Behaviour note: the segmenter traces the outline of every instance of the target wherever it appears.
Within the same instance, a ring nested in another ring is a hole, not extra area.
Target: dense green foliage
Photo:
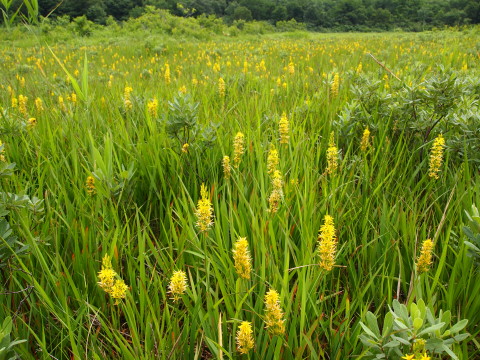
[[[213,18],[178,18],[152,8],[144,17],[98,29],[82,17],[61,26],[60,21],[6,31],[0,47],[0,316],[8,353],[17,352],[22,359],[141,359],[246,358],[236,350],[236,333],[242,321],[251,321],[255,346],[248,356],[253,359],[345,359],[360,356],[378,356],[425,350],[417,339],[424,335],[430,358],[442,360],[441,352],[466,360],[479,358],[480,308],[478,273],[478,212],[471,206],[480,204],[480,150],[478,28],[414,34],[315,34],[303,32],[260,35],[252,22],[228,28]],[[332,216],[337,247],[332,270],[320,268],[319,234],[327,214]],[[278,293],[286,333],[271,335],[265,327],[265,295],[273,287]],[[114,274],[128,285],[125,299],[115,299],[98,284],[104,254],[110,255]],[[252,258],[251,279],[237,276],[232,250],[239,237],[246,237]],[[207,232],[198,231],[200,184],[206,184],[203,196],[212,207],[214,223]],[[228,154],[235,165],[234,136],[244,133],[244,152],[226,179],[221,160]],[[186,272],[188,288],[173,301],[168,282],[177,270]],[[442,133],[445,143],[436,178],[430,175],[433,143]],[[426,239],[432,239],[431,260],[424,260],[423,274],[417,267]],[[270,152],[273,146],[279,152],[276,167],[282,181],[272,181]],[[282,189],[277,212],[272,211],[272,192]],[[214,34],[237,30],[237,37]],[[366,128],[371,132],[367,142],[363,140]]]
[[[67,0],[60,2],[56,0],[38,0],[39,12],[42,16],[58,16],[67,15],[71,18],[86,15],[88,19],[96,23],[105,24],[110,15],[118,21],[124,21],[131,17],[137,17],[144,13],[146,6],[154,6],[161,9],[166,9],[174,15],[185,17],[207,15],[214,15],[229,24],[236,20],[250,20],[267,21],[272,24],[293,19],[297,22],[304,23],[308,29],[320,31],[328,29],[346,31],[392,30],[398,28],[412,31],[419,31],[436,27],[473,24],[480,24],[480,3],[476,0],[343,0],[241,0],[235,1],[223,0]],[[14,13],[24,0],[12,0],[10,13]],[[26,6],[20,12],[26,13]]]

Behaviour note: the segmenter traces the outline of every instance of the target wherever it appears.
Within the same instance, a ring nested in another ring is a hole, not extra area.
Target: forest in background
[[[109,20],[124,21],[130,18],[137,18],[144,14],[148,6],[167,10],[174,15],[184,17],[195,17],[213,15],[230,25],[237,21],[265,21],[274,25],[278,22],[294,20],[299,23],[304,23],[306,29],[316,31],[387,31],[401,29],[407,31],[418,31],[427,30],[437,27],[476,24],[480,23],[480,2],[476,0],[316,0],[241,0],[235,1],[223,0],[65,0],[38,0],[39,14],[45,17],[67,16],[73,19],[85,15],[87,19],[99,24],[106,24]],[[12,13],[22,4],[22,0],[12,0],[14,4],[9,8]]]

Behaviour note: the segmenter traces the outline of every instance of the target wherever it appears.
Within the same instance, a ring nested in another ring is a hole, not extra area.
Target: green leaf
[[[367,312],[366,317],[366,321],[369,328],[370,329],[374,332],[378,339],[379,338],[381,337],[381,334],[378,325],[376,316],[372,313],[371,312]]]
[[[449,329],[451,333],[457,333],[465,328],[468,322],[468,319],[464,319],[459,321]]]
[[[445,324],[446,323],[441,322],[440,323],[433,325],[423,330],[419,333],[418,332],[418,336],[420,336],[424,334],[432,333],[436,331],[441,329]]]
[[[415,318],[413,322],[413,326],[415,330],[419,330],[422,327],[423,323],[423,319],[422,319],[418,317],[416,318]]]
[[[364,324],[361,321],[360,324],[362,328],[368,335],[377,340],[379,340],[375,333]]]

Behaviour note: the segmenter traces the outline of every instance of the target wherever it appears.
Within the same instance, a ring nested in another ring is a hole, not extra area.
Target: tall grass
[[[468,318],[471,340],[453,348],[460,359],[478,358],[479,287],[478,274],[463,245],[464,210],[480,202],[478,167],[467,158],[453,157],[447,150],[439,180],[428,177],[428,154],[434,134],[424,143],[408,133],[394,130],[397,119],[386,115],[372,117],[372,149],[360,151],[361,131],[345,135],[333,123],[352,97],[351,87],[360,73],[381,80],[384,93],[396,96],[402,85],[364,54],[371,51],[406,84],[436,75],[439,63],[463,77],[479,78],[478,58],[470,50],[476,38],[458,33],[441,33],[427,35],[319,35],[293,41],[277,36],[209,42],[175,43],[165,38],[161,54],[127,38],[114,39],[106,46],[93,37],[83,43],[49,44],[54,56],[46,46],[1,48],[1,137],[8,162],[16,162],[15,176],[1,180],[2,191],[44,198],[45,214],[39,222],[26,211],[13,212],[9,220],[22,242],[29,245],[29,255],[18,257],[2,276],[0,318],[15,314],[14,336],[29,340],[16,348],[22,358],[128,359],[239,358],[234,337],[242,320],[253,322],[255,348],[249,358],[320,359],[347,359],[362,354],[360,319],[370,310],[382,318],[394,298],[405,303],[420,299],[436,309],[451,310],[455,318]],[[208,125],[217,124],[213,146],[205,146],[199,134],[184,153],[180,142],[167,136],[165,125],[171,113],[169,106],[184,85],[193,102],[199,102],[197,134]],[[317,238],[325,213],[333,217],[339,244],[336,265],[330,273],[318,267]],[[97,284],[103,254],[111,255],[114,268],[130,287],[125,299],[117,306]],[[284,179],[284,199],[277,213],[267,212],[271,187],[266,161],[271,142],[279,151],[279,167]],[[264,326],[264,296],[271,287],[279,291],[286,328],[284,336],[271,336]],[[240,237],[247,237],[254,263],[251,280],[240,279],[235,272],[232,254],[233,243]],[[206,184],[214,211],[214,226],[202,234],[196,227],[195,211],[202,183]],[[238,130],[245,134],[246,152],[230,179],[224,179],[221,162],[224,155],[233,156],[233,139]],[[415,263],[422,241],[431,237],[435,242],[433,266],[425,275],[415,276]],[[186,271],[189,286],[181,300],[173,303],[167,287],[175,270]],[[331,131],[340,151],[337,173],[326,174],[326,152]],[[290,143],[279,144],[278,122],[283,111],[289,116]],[[11,97],[28,96],[27,116],[11,105]],[[85,186],[86,177],[94,175],[97,194],[89,195]],[[152,116],[147,109],[148,100],[159,99],[158,117]],[[125,109],[124,88],[132,86],[132,109]],[[336,73],[341,80],[337,97],[330,89]],[[217,89],[220,76],[226,81],[226,92],[223,98]],[[29,284],[35,286],[30,296],[15,292]],[[42,98],[44,111],[35,109],[34,98]],[[171,70],[170,84],[164,77],[167,62]],[[38,125],[27,126],[28,118],[35,117]],[[57,99],[64,97],[64,109]]]

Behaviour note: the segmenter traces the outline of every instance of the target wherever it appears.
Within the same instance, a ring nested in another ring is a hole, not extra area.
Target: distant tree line
[[[259,20],[273,23],[294,19],[305,24],[310,30],[391,30],[397,28],[416,31],[437,27],[480,23],[480,0],[474,0],[179,0],[38,0],[41,15],[48,16],[68,15],[73,18],[84,15],[91,21],[104,24],[109,16],[119,21],[142,15],[146,6],[154,6],[161,9],[167,9],[174,15],[187,17],[213,14],[229,24],[237,20]]]

